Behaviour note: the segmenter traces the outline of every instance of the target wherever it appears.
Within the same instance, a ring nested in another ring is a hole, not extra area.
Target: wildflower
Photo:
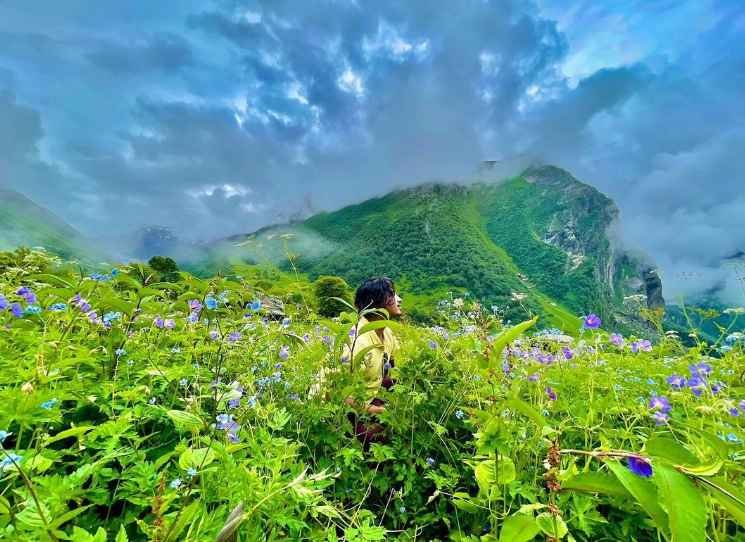
[[[459,420],[463,420],[465,416],[465,413],[461,410],[459,409],[455,411],[454,416]]]
[[[406,510],[405,506],[400,506],[399,508],[399,512],[402,513],[402,514],[406,512]]]
[[[431,457],[427,457],[426,460],[426,462],[429,467],[433,467],[436,465],[436,461],[435,459]]]
[[[240,398],[236,398],[234,399],[230,399],[227,404],[228,408],[230,409],[234,409],[239,407],[240,405]]]
[[[100,273],[94,273],[90,275],[91,279],[98,282],[103,282],[107,281],[111,278],[109,275],[105,275]]]
[[[649,409],[659,411],[667,414],[671,409],[671,406],[668,399],[664,396],[652,396],[649,403]]]
[[[14,453],[10,453],[4,456],[0,461],[0,472],[4,471],[9,467],[15,467],[17,463],[18,463],[22,460],[22,456],[18,455]]]
[[[692,392],[695,396],[700,397],[706,387],[706,383],[704,379],[697,375],[693,375],[688,381],[688,386]]]
[[[532,382],[536,382],[539,380],[540,376],[538,373],[531,373],[527,378],[528,381]]]
[[[716,394],[724,388],[726,387],[724,383],[720,382],[715,382],[717,383],[712,384],[711,388],[712,394]]]
[[[95,323],[97,322],[98,316],[96,311],[90,311],[87,315],[88,318],[90,322]]]
[[[278,355],[281,359],[286,361],[289,357],[289,348],[287,345],[283,345],[280,349]]]
[[[627,465],[629,469],[635,474],[642,477],[650,477],[652,474],[652,467],[650,463],[646,460],[638,456],[627,456]]]
[[[624,346],[623,345],[625,341],[622,335],[621,335],[617,333],[612,333],[610,336],[610,342],[614,345],[618,347]]]
[[[58,399],[54,398],[53,398],[41,403],[40,407],[46,410],[50,410],[56,406],[59,401]]]
[[[730,442],[736,443],[740,442],[740,439],[733,433],[728,433],[726,437],[726,440]]]
[[[322,341],[326,346],[331,347],[333,346],[333,340],[329,335],[326,335],[322,336]]]
[[[282,319],[281,326],[284,328],[289,328],[291,324],[291,318],[287,317]]]
[[[219,332],[215,330],[212,330],[209,332],[209,336],[211,340],[217,340],[219,337]]]
[[[6,438],[12,434],[11,432],[3,431],[5,430],[0,430],[0,444],[2,444]]]
[[[165,323],[164,319],[160,317],[156,317],[153,321],[153,325],[157,328],[159,329],[163,329],[165,324]]]
[[[254,312],[255,312],[261,309],[262,303],[261,305],[261,301],[257,300],[254,300],[247,305],[247,308]]]
[[[33,315],[41,313],[42,311],[41,307],[38,305],[29,305],[24,309],[24,314],[29,315]]]
[[[108,312],[103,315],[103,322],[106,323],[110,323],[114,321],[118,320],[122,317],[120,312]]]
[[[217,299],[212,296],[207,296],[205,299],[205,306],[210,310],[214,310],[217,308],[218,304]]]
[[[6,297],[1,294],[0,295],[0,310],[4,310],[8,308],[9,304],[9,303],[6,298]]]
[[[189,383],[188,380],[189,379],[183,378],[179,380],[179,383],[180,387],[187,387]]]
[[[257,398],[255,394],[254,396],[249,397],[247,400],[248,405],[250,408],[254,408],[255,407],[257,402]]]
[[[583,327],[587,329],[596,329],[600,327],[602,322],[598,316],[594,314],[590,314],[584,318]]]
[[[113,268],[110,272],[111,277],[117,277],[120,273],[119,269],[115,268]]]
[[[33,383],[29,382],[25,382],[21,387],[21,391],[25,394],[29,394],[33,393],[34,389]]]
[[[23,316],[23,310],[20,303],[16,302],[13,302],[10,307],[12,315],[16,318],[19,318]]]
[[[196,311],[192,311],[187,318],[187,322],[191,324],[196,324],[199,320],[200,313]]]
[[[175,321],[172,319],[166,319],[164,322],[164,327],[167,329],[171,330],[175,328]]]
[[[200,313],[203,307],[202,303],[198,300],[197,299],[193,299],[188,302],[188,306],[190,310],[190,311]]]
[[[686,386],[686,381],[685,377],[678,375],[673,374],[667,378],[667,383],[674,389],[679,390]]]
[[[738,405],[742,412],[745,413],[745,400],[741,400]]]
[[[228,340],[230,343],[234,343],[240,340],[241,338],[241,333],[236,331],[232,332],[228,335]]]
[[[555,391],[550,387],[546,387],[545,392],[549,400],[554,401],[558,400],[557,399],[557,395]]]
[[[350,359],[350,357],[349,355],[345,353],[340,358],[341,363],[348,363]]]
[[[669,418],[669,415],[665,412],[660,411],[656,411],[652,416],[655,421],[656,425],[664,425],[668,422]]]
[[[216,426],[218,429],[223,430],[229,432],[235,432],[240,427],[230,414],[221,414],[215,417],[217,422],[218,422]]]
[[[357,326],[353,327],[349,330],[348,335],[351,339],[354,339],[357,333],[357,331],[356,327]]]
[[[49,307],[49,310],[53,312],[58,312],[63,311],[67,309],[67,305],[64,303],[59,302],[61,303],[55,303]]]
[[[157,401],[156,397],[151,397],[149,401],[147,402],[151,405],[155,405]]]
[[[186,472],[189,477],[192,478],[197,475],[198,471],[193,467],[189,467]]]
[[[23,286],[16,291],[16,294],[22,297],[28,304],[32,304],[36,303],[37,299],[36,295],[34,293],[29,287]]]
[[[240,442],[240,438],[238,436],[236,432],[228,432],[227,434],[228,440],[232,443],[236,443]]]
[[[570,360],[574,357],[574,353],[573,352],[570,348],[564,347],[562,350],[563,355],[566,360]]]
[[[704,378],[711,374],[712,368],[710,364],[706,362],[701,362],[697,364],[693,364],[689,365],[689,370],[692,376],[698,376]]]
[[[124,355],[126,355],[126,350],[122,348],[119,348],[115,350],[115,353],[116,357],[120,357]]]
[[[734,417],[738,417],[740,414],[740,412],[738,408],[734,407],[728,409],[729,414]]]
[[[182,481],[180,478],[176,478],[170,482],[169,486],[173,489],[179,489],[182,485]]]
[[[439,347],[438,346],[437,342],[431,339],[429,340],[428,341],[428,346],[431,350],[435,350]]]

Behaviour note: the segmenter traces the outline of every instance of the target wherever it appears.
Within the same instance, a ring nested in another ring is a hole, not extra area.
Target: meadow
[[[397,383],[385,396],[386,442],[365,448],[352,435],[345,398],[364,394],[358,369],[365,352],[344,360],[341,351],[359,315],[349,308],[334,318],[321,317],[312,285],[303,276],[263,267],[239,266],[230,273],[203,280],[182,272],[166,282],[141,265],[121,265],[92,274],[40,252],[24,250],[0,255],[0,540],[136,541],[387,540],[520,541],[538,540],[745,541],[745,429],[745,353],[742,335],[723,330],[719,342],[686,347],[675,332],[623,337],[593,315],[577,315],[580,326],[573,330],[543,329],[526,309],[523,324],[506,324],[503,315],[520,307],[485,307],[472,297],[443,296],[435,323],[425,326],[406,321],[373,323],[393,327],[404,347],[391,372]]]

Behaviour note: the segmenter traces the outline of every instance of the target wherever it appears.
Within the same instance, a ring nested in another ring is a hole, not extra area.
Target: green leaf
[[[561,485],[563,490],[570,490],[591,493],[596,493],[613,496],[622,497],[631,497],[630,493],[626,489],[614,475],[601,472],[585,472],[576,475],[568,480],[564,481]]]
[[[65,513],[59,516],[52,521],[48,526],[52,529],[56,529],[61,526],[65,523],[73,519],[82,513],[93,505],[91,504],[89,505],[81,506]]]
[[[195,432],[200,430],[204,425],[203,421],[197,416],[191,413],[179,410],[170,410],[165,413],[172,419],[177,430],[187,432]]]
[[[745,495],[743,495],[741,489],[722,478],[718,478],[713,480],[705,480],[705,485],[717,501],[741,526],[745,527]]]
[[[560,516],[552,514],[548,512],[543,512],[537,516],[535,520],[540,530],[550,537],[561,539],[568,534],[568,529],[564,521]]]
[[[505,519],[502,525],[499,537],[499,542],[527,542],[533,539],[541,530],[535,519],[529,515],[519,513]]]
[[[652,482],[633,473],[624,465],[617,461],[607,461],[606,464],[620,482],[636,500],[639,504],[652,519],[660,530],[667,533],[668,525],[668,520],[665,512],[658,503],[658,496],[656,487]]]
[[[288,411],[284,408],[280,408],[280,409],[274,412],[271,419],[267,422],[269,427],[276,431],[280,430],[290,421],[291,417]]]
[[[182,469],[187,470],[190,468],[194,468],[198,470],[208,465],[214,461],[216,457],[214,451],[209,448],[198,448],[196,449],[188,448],[179,456],[179,465]]]
[[[495,472],[495,460],[488,460],[479,462],[474,469],[477,482],[481,493],[488,495],[493,486],[508,484],[516,479],[516,471],[514,463],[509,457],[499,456],[496,466]]]
[[[195,515],[199,509],[200,503],[198,500],[193,502],[183,510],[173,526],[169,528],[168,534],[164,542],[172,542],[179,540],[179,536],[186,526],[190,524],[193,520]]]
[[[452,502],[455,507],[466,512],[475,514],[479,512],[479,507],[472,502],[469,494],[464,492],[455,492],[453,495],[453,500]]]
[[[698,488],[684,475],[673,468],[666,465],[655,465],[654,479],[658,487],[661,504],[668,512],[670,531],[675,542],[702,542],[706,540],[707,506]]]
[[[685,473],[695,476],[713,476],[717,474],[721,469],[724,465],[723,461],[717,460],[711,463],[701,465],[694,467],[680,466],[680,470]]]
[[[503,332],[498,336],[494,340],[491,344],[491,358],[494,359],[500,360],[502,352],[506,346],[515,340],[521,334],[535,325],[538,320],[538,315],[532,319],[521,323]]]
[[[672,438],[661,436],[653,436],[645,443],[645,451],[649,456],[661,458],[677,465],[695,465],[699,463],[698,458],[678,442]]]
[[[519,398],[512,398],[507,401],[506,405],[535,422],[540,427],[548,426],[549,424],[545,418],[532,406]]]
[[[129,542],[127,534],[123,524],[122,524],[117,534],[114,542]]]
[[[78,426],[60,432],[55,435],[50,437],[45,440],[46,445],[68,438],[73,437],[79,437],[94,428],[91,426]]]
[[[365,323],[366,324],[357,330],[357,337],[361,336],[368,332],[388,327],[395,331],[400,330],[400,325],[393,321],[385,319]]]

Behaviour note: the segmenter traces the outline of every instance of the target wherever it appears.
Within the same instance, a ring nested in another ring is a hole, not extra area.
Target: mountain
[[[91,257],[101,254],[100,248],[96,247],[79,232],[49,210],[35,203],[24,195],[12,190],[0,189],[0,250],[14,249],[19,246],[42,247],[64,258],[73,259],[84,257]]]
[[[251,234],[231,237],[208,247],[212,265],[237,257],[252,262],[292,260],[293,264],[312,278],[325,274],[339,275],[355,286],[367,276],[384,274],[395,278],[408,296],[414,296],[413,310],[431,314],[436,302],[450,291],[469,292],[486,303],[509,308],[507,316],[516,319],[526,315],[516,298],[527,296],[521,304],[545,316],[546,322],[565,328],[578,326],[574,315],[595,312],[608,321],[628,328],[639,324],[638,309],[662,305],[660,279],[639,259],[616,248],[609,234],[618,217],[618,210],[611,200],[558,167],[530,167],[518,176],[504,180],[491,179],[470,184],[428,184],[401,190],[332,212],[317,214],[303,221],[265,228]]]

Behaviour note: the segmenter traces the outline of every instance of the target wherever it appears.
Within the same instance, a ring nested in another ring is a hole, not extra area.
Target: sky
[[[645,252],[659,266],[668,299],[717,289],[727,301],[745,303],[743,288],[724,259],[745,249],[745,2],[738,0],[441,0],[312,0],[202,1],[0,0],[0,184],[21,192],[49,208],[88,236],[114,238],[145,225],[165,225],[185,239],[209,239],[252,230],[313,211],[332,210],[394,189],[433,180],[456,181],[471,178],[481,160],[500,160],[509,165],[537,162],[561,166],[614,199],[621,211],[618,235],[624,246]]]

